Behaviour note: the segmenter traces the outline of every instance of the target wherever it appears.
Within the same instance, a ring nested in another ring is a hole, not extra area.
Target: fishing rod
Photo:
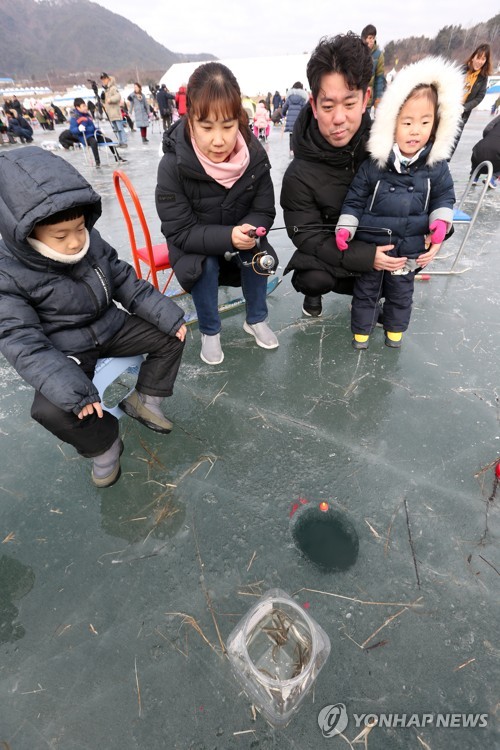
[[[254,229],[250,229],[246,233],[248,237],[255,238],[255,246],[259,252],[254,254],[251,261],[245,261],[241,256],[239,250],[232,252],[227,251],[224,254],[225,261],[229,261],[237,257],[241,265],[245,267],[251,267],[256,274],[261,275],[275,275],[274,267],[276,264],[275,258],[270,254],[260,250],[260,244],[261,238],[265,236],[268,230],[261,226]]]
[[[286,225],[278,227],[273,227],[267,231],[287,230],[291,229],[294,234],[302,230],[313,229],[335,229],[338,224],[331,224],[319,223],[317,224],[294,225],[288,226]],[[342,226],[364,231],[374,234],[380,234],[390,237],[392,236],[392,230],[389,228],[380,227],[380,228],[371,227],[360,225],[355,225],[343,224]]]
[[[268,230],[262,226],[246,231],[247,236],[256,239],[255,246],[259,252],[254,254],[251,261],[246,261],[241,257],[239,249],[232,252],[228,251],[224,253],[224,259],[227,261],[237,258],[242,266],[246,267],[250,267],[259,275],[273,275],[277,272],[274,269],[276,262],[275,258],[270,254],[260,250],[260,244],[261,238],[265,237],[269,232],[292,228],[294,235],[303,228],[295,225],[291,227],[284,226],[280,227],[273,227]],[[351,225],[352,227],[376,234],[382,234],[390,239],[392,233],[390,229],[386,228],[375,228]],[[304,229],[319,228],[326,229],[331,228],[335,228],[337,224],[308,224],[303,226]]]

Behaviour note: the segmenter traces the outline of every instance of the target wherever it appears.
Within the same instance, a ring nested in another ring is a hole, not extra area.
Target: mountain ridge
[[[174,63],[189,60],[217,59],[212,55],[203,53],[188,55],[174,52],[155,40],[135,23],[89,0],[3,0],[0,29],[0,75],[33,80],[67,74],[97,75],[104,70],[117,75],[119,71],[164,72]]]

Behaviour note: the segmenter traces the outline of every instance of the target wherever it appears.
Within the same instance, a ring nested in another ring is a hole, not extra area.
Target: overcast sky
[[[378,31],[378,40],[382,47],[389,41],[415,35],[433,37],[444,25],[461,25],[464,29],[488,20],[500,12],[499,0],[481,0],[475,3],[468,0],[457,0],[453,3],[430,0],[369,0],[336,3],[331,0],[289,0],[285,4],[270,0],[188,0],[184,1],[150,0],[142,3],[137,0],[99,0],[99,4],[133,21],[170,50],[185,53],[207,52],[221,58],[263,56],[271,54],[297,54],[311,51],[320,37],[352,30],[358,33],[368,23],[374,24]]]

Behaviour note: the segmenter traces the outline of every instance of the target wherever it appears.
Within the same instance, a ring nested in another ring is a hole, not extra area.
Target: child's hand
[[[432,244],[441,244],[445,238],[446,235],[447,225],[446,221],[437,219],[430,224],[429,230],[430,229]]]
[[[247,224],[242,224],[244,225],[234,227],[231,236],[231,240],[234,247],[238,250],[248,251],[255,247],[256,242],[254,238],[248,236],[248,231],[257,229],[253,225]]]
[[[187,332],[187,328],[185,324],[182,324],[180,328],[176,331],[175,336],[176,337],[182,342],[186,339],[185,338]]]
[[[344,228],[340,228],[336,233],[336,241],[337,247],[340,251],[344,251],[348,249],[349,230]]]
[[[88,404],[79,412],[78,417],[80,420],[86,418],[84,417],[89,416],[95,412],[99,418],[103,418],[103,411],[102,406],[100,402],[96,402],[92,404]]]

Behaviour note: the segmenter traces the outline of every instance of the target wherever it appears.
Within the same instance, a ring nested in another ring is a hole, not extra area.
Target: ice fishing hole
[[[317,504],[309,503],[300,508],[293,516],[291,520],[291,528],[292,536],[297,547],[305,557],[324,570],[331,572],[345,571],[356,562],[359,549],[359,540],[356,530],[346,514],[329,507],[325,511],[325,503]]]

